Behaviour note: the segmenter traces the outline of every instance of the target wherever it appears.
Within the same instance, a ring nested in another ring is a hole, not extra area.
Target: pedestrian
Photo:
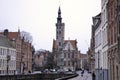
[[[83,74],[81,74],[81,77],[83,77]]]
[[[92,76],[92,80],[95,80],[95,73],[93,71]]]
[[[82,76],[83,78],[84,70],[82,70],[81,74],[81,78]]]
[[[31,71],[28,71],[28,74],[31,74]]]

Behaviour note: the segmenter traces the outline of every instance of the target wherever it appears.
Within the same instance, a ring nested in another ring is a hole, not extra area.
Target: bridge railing
[[[62,80],[62,78],[66,78],[75,75],[75,73],[71,73],[71,74],[64,74],[64,73],[54,74],[54,73],[43,73],[43,74],[27,74],[27,75],[0,75],[0,80],[55,80],[55,79],[58,79],[58,78],[61,80]],[[61,79],[60,79],[61,78]]]

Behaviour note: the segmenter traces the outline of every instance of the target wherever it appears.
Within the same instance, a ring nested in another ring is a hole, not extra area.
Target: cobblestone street
[[[84,71],[83,76],[81,76],[81,71],[76,72],[80,75],[79,76],[68,80],[92,80],[92,76],[91,73],[86,72],[88,71]]]

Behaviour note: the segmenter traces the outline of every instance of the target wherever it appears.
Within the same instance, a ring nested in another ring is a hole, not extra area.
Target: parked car
[[[41,71],[33,71],[35,72],[31,73],[32,74],[41,74]]]

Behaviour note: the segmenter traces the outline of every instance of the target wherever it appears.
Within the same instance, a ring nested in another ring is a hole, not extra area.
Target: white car
[[[35,71],[31,74],[41,74],[41,71]]]

